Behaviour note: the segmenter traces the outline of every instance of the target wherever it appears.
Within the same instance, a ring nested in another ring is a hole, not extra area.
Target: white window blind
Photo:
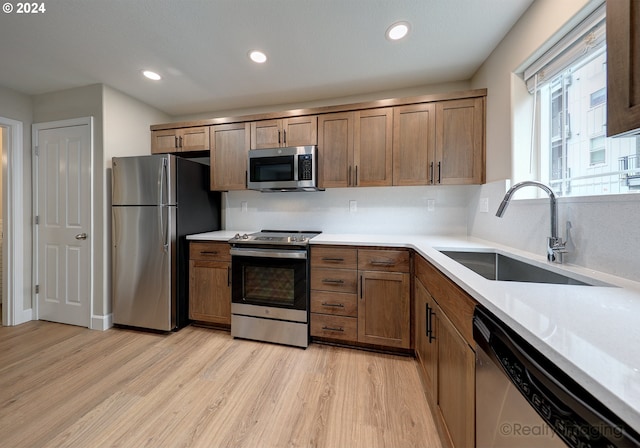
[[[603,4],[592,13],[539,58],[526,68],[524,72],[524,79],[530,94],[534,92],[536,86],[551,79],[581,58],[590,53],[594,54],[606,44],[605,5]]]

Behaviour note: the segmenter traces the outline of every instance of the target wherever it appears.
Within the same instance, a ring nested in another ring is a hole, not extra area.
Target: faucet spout
[[[550,262],[562,263],[562,255],[565,251],[565,243],[558,237],[557,208],[557,202],[556,197],[552,189],[548,186],[540,182],[534,181],[523,181],[512,186],[505,195],[496,213],[497,218],[503,216],[509,204],[514,193],[521,188],[528,186],[532,186],[540,188],[548,194],[550,202],[550,231],[551,235],[548,239],[547,257]]]

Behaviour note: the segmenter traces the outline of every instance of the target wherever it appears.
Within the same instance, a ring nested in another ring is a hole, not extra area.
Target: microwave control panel
[[[313,164],[312,155],[308,154],[304,154],[302,155],[298,155],[298,180],[313,180]]]

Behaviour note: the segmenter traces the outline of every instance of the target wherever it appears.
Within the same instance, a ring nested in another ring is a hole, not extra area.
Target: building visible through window
[[[572,31],[558,44],[560,48],[553,48],[524,72],[531,93],[536,95],[536,109],[535,128],[540,179],[551,186],[557,194],[567,196],[591,195],[640,192],[640,136],[606,138],[606,51],[604,13],[603,8],[577,28],[583,27],[580,32]]]

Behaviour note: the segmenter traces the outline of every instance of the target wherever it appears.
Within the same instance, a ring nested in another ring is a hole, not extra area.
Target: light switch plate
[[[428,212],[432,212],[435,211],[435,199],[427,199],[427,210]]]
[[[247,201],[242,201],[241,204],[241,212],[246,213],[248,210],[248,205]]]
[[[357,201],[355,200],[350,200],[349,203],[349,212],[352,213],[356,213],[357,211]]]

